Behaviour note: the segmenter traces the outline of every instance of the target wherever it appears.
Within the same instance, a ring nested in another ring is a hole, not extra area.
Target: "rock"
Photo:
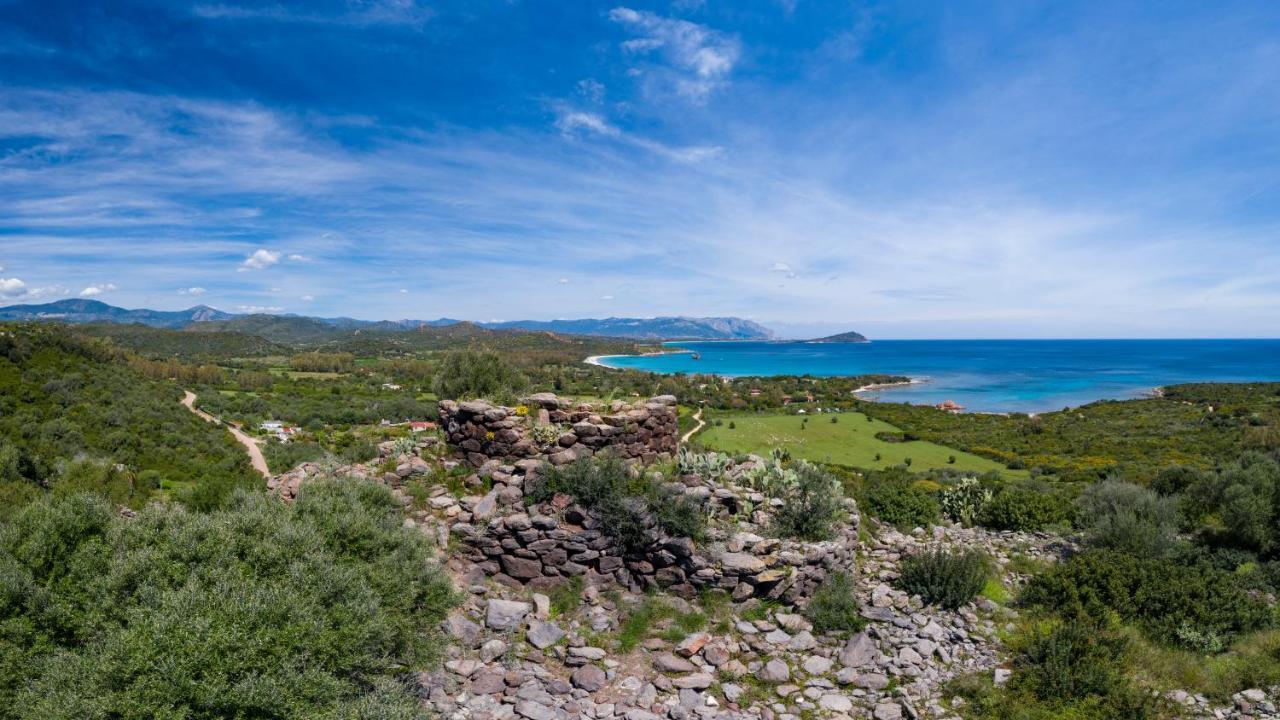
[[[778,659],[771,659],[757,672],[756,676],[760,681],[768,683],[783,683],[790,679],[790,670],[786,663]]]
[[[650,712],[637,708],[626,711],[624,716],[626,720],[661,720],[658,716]]]
[[[852,701],[847,697],[843,695],[833,694],[824,694],[819,700],[819,705],[822,709],[833,712],[843,713],[847,713],[851,711],[853,706]]]
[[[565,637],[566,633],[555,623],[538,620],[532,620],[526,638],[529,643],[540,650],[553,646]]]
[[[875,706],[873,716],[875,720],[900,720],[902,717],[902,711],[900,706],[895,703],[883,703]]]
[[[757,556],[747,553],[723,553],[720,557],[721,564],[726,573],[747,574],[754,574],[767,569],[767,564]]]
[[[710,639],[710,635],[703,632],[691,634],[685,638],[676,646],[675,650],[676,654],[686,658],[691,657],[699,652],[706,644]]]
[[[593,647],[573,647],[568,650],[570,656],[581,658],[591,661],[596,661],[604,659],[607,655],[607,651],[601,648]]]
[[[518,628],[526,615],[532,610],[532,606],[525,602],[492,599],[488,601],[486,616],[486,625],[492,629],[505,631]]]
[[[802,666],[806,673],[813,675],[821,675],[827,673],[830,669],[832,665],[832,661],[826,658],[818,656],[810,656],[803,662]]]
[[[997,686],[1001,686],[1007,683],[1012,674],[1011,670],[997,667],[994,671],[993,676],[993,684]]]
[[[515,711],[517,714],[530,720],[557,720],[557,714],[555,709],[530,700],[525,700],[516,704]]]
[[[853,684],[858,687],[870,690],[880,690],[888,686],[890,680],[886,675],[877,673],[858,674],[853,680]]]
[[[798,652],[803,652],[811,649],[817,645],[816,640],[811,633],[805,630],[792,637],[788,643],[788,649]]]
[[[490,695],[502,693],[506,686],[503,671],[490,671],[481,673],[473,677],[468,685],[469,692],[479,695]]]
[[[485,662],[490,662],[506,653],[509,648],[507,643],[498,639],[493,639],[484,643],[480,649],[480,659]]]
[[[528,580],[542,576],[542,564],[540,560],[533,558],[525,558],[508,555],[503,555],[500,561],[504,572],[511,577],[522,580]]]
[[[535,617],[542,620],[546,620],[549,616],[550,612],[550,600],[547,595],[540,593],[533,593],[532,598],[534,605],[534,611]]]
[[[791,632],[795,632],[811,630],[812,626],[802,615],[791,613],[776,613],[775,618],[779,626]]]
[[[670,673],[685,673],[694,672],[698,669],[694,664],[683,658],[681,658],[669,653],[665,653],[656,657],[653,662],[654,667],[661,672]]]
[[[711,643],[702,650],[703,658],[708,664],[715,666],[719,666],[729,661],[731,657],[730,653],[724,645],[717,643]]]
[[[464,616],[460,613],[453,613],[447,617],[443,624],[446,632],[451,636],[458,640],[461,645],[468,648],[474,648],[479,642],[482,631],[481,627]]]
[[[1253,703],[1262,703],[1266,698],[1265,692],[1260,689],[1252,688],[1240,692],[1240,695],[1250,702]]]
[[[745,691],[745,687],[732,683],[726,683],[721,685],[721,690],[725,697],[729,702],[736,703]]]
[[[675,687],[702,690],[708,688],[714,681],[714,677],[708,673],[695,673],[674,678],[672,683]]]
[[[602,689],[607,684],[607,678],[604,670],[594,665],[585,665],[576,669],[571,676],[571,681],[574,686],[586,691],[594,693]]]
[[[851,637],[841,650],[838,658],[842,666],[850,668],[861,668],[871,663],[879,657],[880,653],[876,643],[864,632]]]
[[[765,637],[766,642],[777,645],[788,643],[791,639],[791,635],[780,629],[775,629],[766,634]]]

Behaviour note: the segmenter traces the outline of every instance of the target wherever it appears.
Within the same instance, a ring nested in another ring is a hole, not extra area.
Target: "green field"
[[[788,414],[719,414],[708,417],[712,422],[695,439],[705,447],[725,452],[765,454],[774,447],[784,447],[796,458],[864,468],[884,468],[902,464],[910,457],[912,469],[947,468],[978,472],[997,470],[1008,476],[1023,476],[1026,471],[1010,471],[997,462],[955,449],[925,441],[891,442],[876,438],[877,433],[901,433],[900,429],[879,420],[870,420],[860,412],[803,416]],[[719,427],[713,423],[717,418],[723,423]],[[802,419],[809,418],[802,430]],[[832,417],[839,418],[835,424],[830,421]],[[953,455],[956,463],[948,462]],[[736,427],[730,430],[731,421]]]

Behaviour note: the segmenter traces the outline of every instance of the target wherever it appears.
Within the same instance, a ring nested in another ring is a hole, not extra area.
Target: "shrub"
[[[0,559],[6,591],[0,605],[5,673],[0,676],[0,718],[181,717],[197,720],[230,717],[423,717],[411,692],[395,680],[407,670],[430,668],[444,645],[437,628],[456,598],[422,534],[401,527],[398,505],[388,490],[370,482],[307,483],[292,506],[260,493],[238,493],[226,508],[201,515],[172,504],[151,504],[132,519],[120,517],[106,501],[82,495],[37,501],[0,528]]]
[[[698,506],[691,498],[662,487],[655,482],[633,477],[624,463],[612,454],[605,453],[591,458],[581,458],[561,467],[544,466],[537,480],[530,484],[526,494],[527,500],[533,503],[548,501],[559,492],[568,495],[595,514],[603,530],[611,535],[627,553],[639,552],[650,542],[649,517],[668,534],[699,539],[704,533],[705,521]]]
[[[794,464],[795,482],[785,487],[781,495],[782,505],[773,514],[773,529],[778,535],[806,540],[821,540],[830,538],[833,534],[833,527],[841,514],[842,487],[839,481],[816,466],[803,461]]]
[[[854,583],[847,573],[835,572],[829,576],[813,595],[805,608],[804,613],[818,633],[834,632],[846,634],[860,631],[866,626],[867,620],[861,616],[859,604],[854,594]]]
[[[888,471],[884,473],[871,473],[864,484],[861,500],[863,508],[874,517],[898,527],[926,526],[937,522],[940,517],[940,509],[935,494],[921,488],[913,487],[909,476]]]
[[[1054,610],[1068,617],[1102,617],[1111,611],[1126,621],[1135,623],[1149,636],[1161,642],[1179,644],[1196,633],[1206,637],[1214,635],[1226,642],[1239,633],[1272,627],[1275,623],[1275,616],[1264,599],[1250,592],[1247,577],[1215,569],[1207,564],[1181,565],[1165,558],[1146,558],[1109,550],[1093,550],[1082,553],[1056,565],[1030,581],[1022,593],[1022,600],[1029,604]]]
[[[908,593],[921,596],[925,603],[940,606],[947,609],[956,609],[973,600],[982,590],[991,574],[991,561],[985,553],[976,550],[952,551],[940,549],[922,552],[902,560],[898,585]]]
[[[1079,520],[1085,531],[1087,542],[1092,545],[1140,555],[1156,555],[1166,553],[1171,547],[1177,530],[1177,514],[1172,500],[1161,497],[1151,490],[1113,479],[1109,479],[1088,488],[1079,501],[1080,513]]]
[[[495,352],[490,350],[455,350],[444,354],[433,381],[434,393],[441,399],[487,398],[505,401],[527,386],[528,380]]]
[[[981,485],[977,478],[963,478],[956,484],[944,490],[939,497],[942,513],[951,520],[967,525],[974,525],[980,512],[991,499],[993,493],[990,489]]]
[[[1020,484],[1009,484],[998,487],[978,514],[977,524],[990,529],[1026,532],[1036,532],[1051,526],[1069,524],[1073,514],[1071,506],[1060,493]]]
[[[1038,700],[1054,703],[1075,702],[1102,697],[1115,717],[1140,718],[1153,716],[1152,701],[1130,687],[1125,671],[1124,659],[1129,649],[1128,639],[1096,622],[1070,619],[1047,630],[1036,628],[1023,642],[1015,654],[1013,690],[1025,690]]]

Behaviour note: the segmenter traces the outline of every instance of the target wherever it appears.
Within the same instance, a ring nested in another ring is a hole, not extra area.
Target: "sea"
[[[887,374],[911,377],[914,384],[859,393],[864,399],[931,405],[950,400],[973,412],[1047,412],[1109,399],[1119,400],[1148,396],[1161,386],[1194,382],[1280,381],[1280,339],[1218,339],[1072,340],[878,340],[867,343],[763,342],[750,341],[674,342],[670,353],[639,356],[606,356],[594,359],[601,365],[666,373],[713,374],[730,377],[793,375],[836,376]]]

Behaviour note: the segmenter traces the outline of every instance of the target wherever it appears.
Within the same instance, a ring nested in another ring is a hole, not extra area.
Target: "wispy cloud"
[[[246,305],[238,305],[237,310],[242,313],[253,314],[275,314],[283,312],[284,308],[280,306]]]
[[[383,25],[400,26],[421,29],[435,14],[430,8],[419,5],[415,0],[347,0],[345,8],[334,12],[326,13],[319,10],[315,4],[305,3],[296,5],[276,4],[247,5],[230,3],[199,3],[191,9],[194,15],[200,18],[216,20],[248,20],[362,27]]]
[[[557,108],[556,126],[565,137],[574,137],[582,133],[586,133],[616,140],[631,146],[677,162],[693,164],[716,158],[723,153],[723,148],[712,146],[673,146],[631,133],[625,132],[610,122],[600,114],[578,110],[562,105]]]
[[[201,296],[207,292],[205,288],[196,286],[195,287],[183,288],[178,291],[178,295]]]
[[[648,70],[678,94],[694,101],[703,101],[710,93],[723,84],[738,61],[741,53],[741,42],[735,37],[686,20],[661,16],[651,12],[619,7],[610,11],[609,18],[640,37],[622,42],[623,51],[634,57],[641,58],[655,55],[663,59],[663,64],[651,66]]]

